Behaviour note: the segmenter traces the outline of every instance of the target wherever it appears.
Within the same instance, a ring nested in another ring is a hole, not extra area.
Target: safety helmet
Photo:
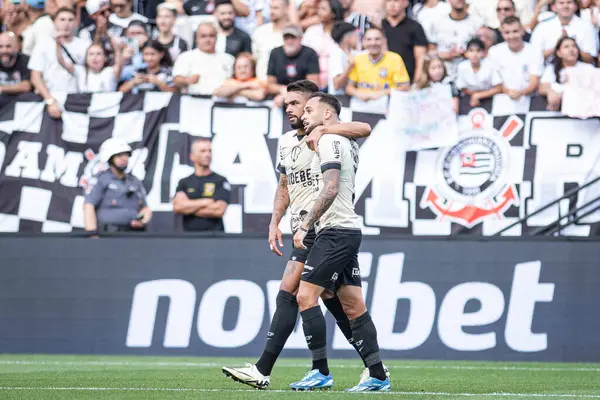
[[[112,156],[122,153],[128,153],[131,155],[132,150],[128,143],[124,140],[119,138],[108,138],[100,147],[99,154],[101,162],[108,162]]]

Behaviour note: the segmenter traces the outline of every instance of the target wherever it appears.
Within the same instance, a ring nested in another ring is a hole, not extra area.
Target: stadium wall
[[[1,236],[0,245],[0,353],[116,354],[255,357],[262,351],[285,260],[269,253],[264,237],[132,236],[92,240],[57,236]],[[377,326],[384,358],[600,362],[600,295],[600,245],[592,240],[460,239],[422,239],[389,237],[364,237],[360,262],[367,302]],[[328,316],[330,357],[356,357],[354,352]],[[283,353],[288,356],[308,356],[300,323]],[[286,238],[286,248],[289,252],[290,238]]]

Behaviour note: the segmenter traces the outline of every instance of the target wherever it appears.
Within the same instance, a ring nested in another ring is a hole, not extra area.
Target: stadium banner
[[[208,356],[245,356],[251,361],[262,351],[286,259],[271,254],[265,239],[242,236],[209,237],[191,236],[154,237],[143,235],[112,238],[85,239],[50,236],[3,236],[0,244],[0,353],[122,354]],[[367,306],[376,324],[384,360],[394,358],[535,361],[600,362],[599,272],[600,246],[591,240],[524,240],[520,238],[488,239],[387,239],[366,236],[363,240],[359,260]],[[328,314],[328,344],[330,357],[357,357]],[[300,320],[285,349],[285,356],[309,357]],[[285,237],[287,251],[291,238]]]
[[[389,109],[394,111],[388,114],[389,127],[397,134],[401,136],[401,142],[405,150],[415,151],[432,148],[454,146],[458,141],[458,133],[457,116],[453,108],[453,100],[450,85],[443,84],[421,90],[405,92],[395,91],[391,92]]]
[[[131,172],[143,181],[154,216],[148,228],[154,232],[177,232],[181,230],[181,218],[172,214],[172,199],[179,180],[193,172],[188,156],[192,141],[198,137],[211,137],[213,145],[213,169],[228,179],[233,186],[232,201],[225,214],[225,228],[228,233],[266,233],[278,178],[276,168],[278,138],[290,128],[282,110],[273,108],[271,103],[221,103],[205,98],[151,92],[139,95],[116,93],[64,96],[58,99],[63,108],[62,120],[53,120],[44,110],[44,103],[33,94],[16,97],[0,95],[0,232],[69,232],[82,229],[84,191],[91,176],[104,168],[96,156],[100,143],[111,137],[121,137],[131,143],[134,150],[130,164]],[[525,215],[560,197],[568,190],[600,175],[600,125],[598,119],[570,119],[561,114],[546,112],[542,98],[531,98],[530,112],[523,114],[505,114],[503,105],[489,100],[476,109],[470,109],[467,99],[462,99],[458,141],[453,146],[406,152],[402,136],[390,128],[385,115],[353,111],[347,98],[343,98],[342,121],[354,120],[369,123],[373,128],[371,136],[360,142],[360,160],[356,185],[356,210],[363,217],[364,235],[399,234],[419,236],[492,235]],[[600,195],[600,185],[595,185],[503,233],[511,236],[526,235],[566,214],[571,207],[584,204]],[[574,236],[595,236],[599,234],[600,212],[594,212],[561,233]],[[289,216],[280,224],[285,233],[290,231]]]

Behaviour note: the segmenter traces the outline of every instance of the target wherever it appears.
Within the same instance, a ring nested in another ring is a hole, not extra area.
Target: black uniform
[[[198,176],[193,174],[181,180],[178,185],[176,192],[184,192],[191,200],[211,198],[217,201],[224,201],[229,204],[230,203],[231,189],[229,182],[222,176],[212,172],[209,176]],[[224,231],[224,227],[222,218],[212,218],[198,217],[194,215],[183,215],[183,226],[185,231]]]

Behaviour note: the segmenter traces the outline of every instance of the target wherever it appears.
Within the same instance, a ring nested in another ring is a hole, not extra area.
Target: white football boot
[[[254,364],[246,363],[244,367],[239,368],[225,367],[227,366],[222,367],[222,371],[225,376],[229,377],[235,381],[258,389],[265,389],[269,386],[270,380],[270,376],[265,376],[260,373]]]
[[[367,368],[365,368],[362,372],[360,376],[359,385],[364,383],[369,379],[370,375],[369,369]],[[390,378],[390,373],[388,369],[384,363],[383,367],[387,378]]]

